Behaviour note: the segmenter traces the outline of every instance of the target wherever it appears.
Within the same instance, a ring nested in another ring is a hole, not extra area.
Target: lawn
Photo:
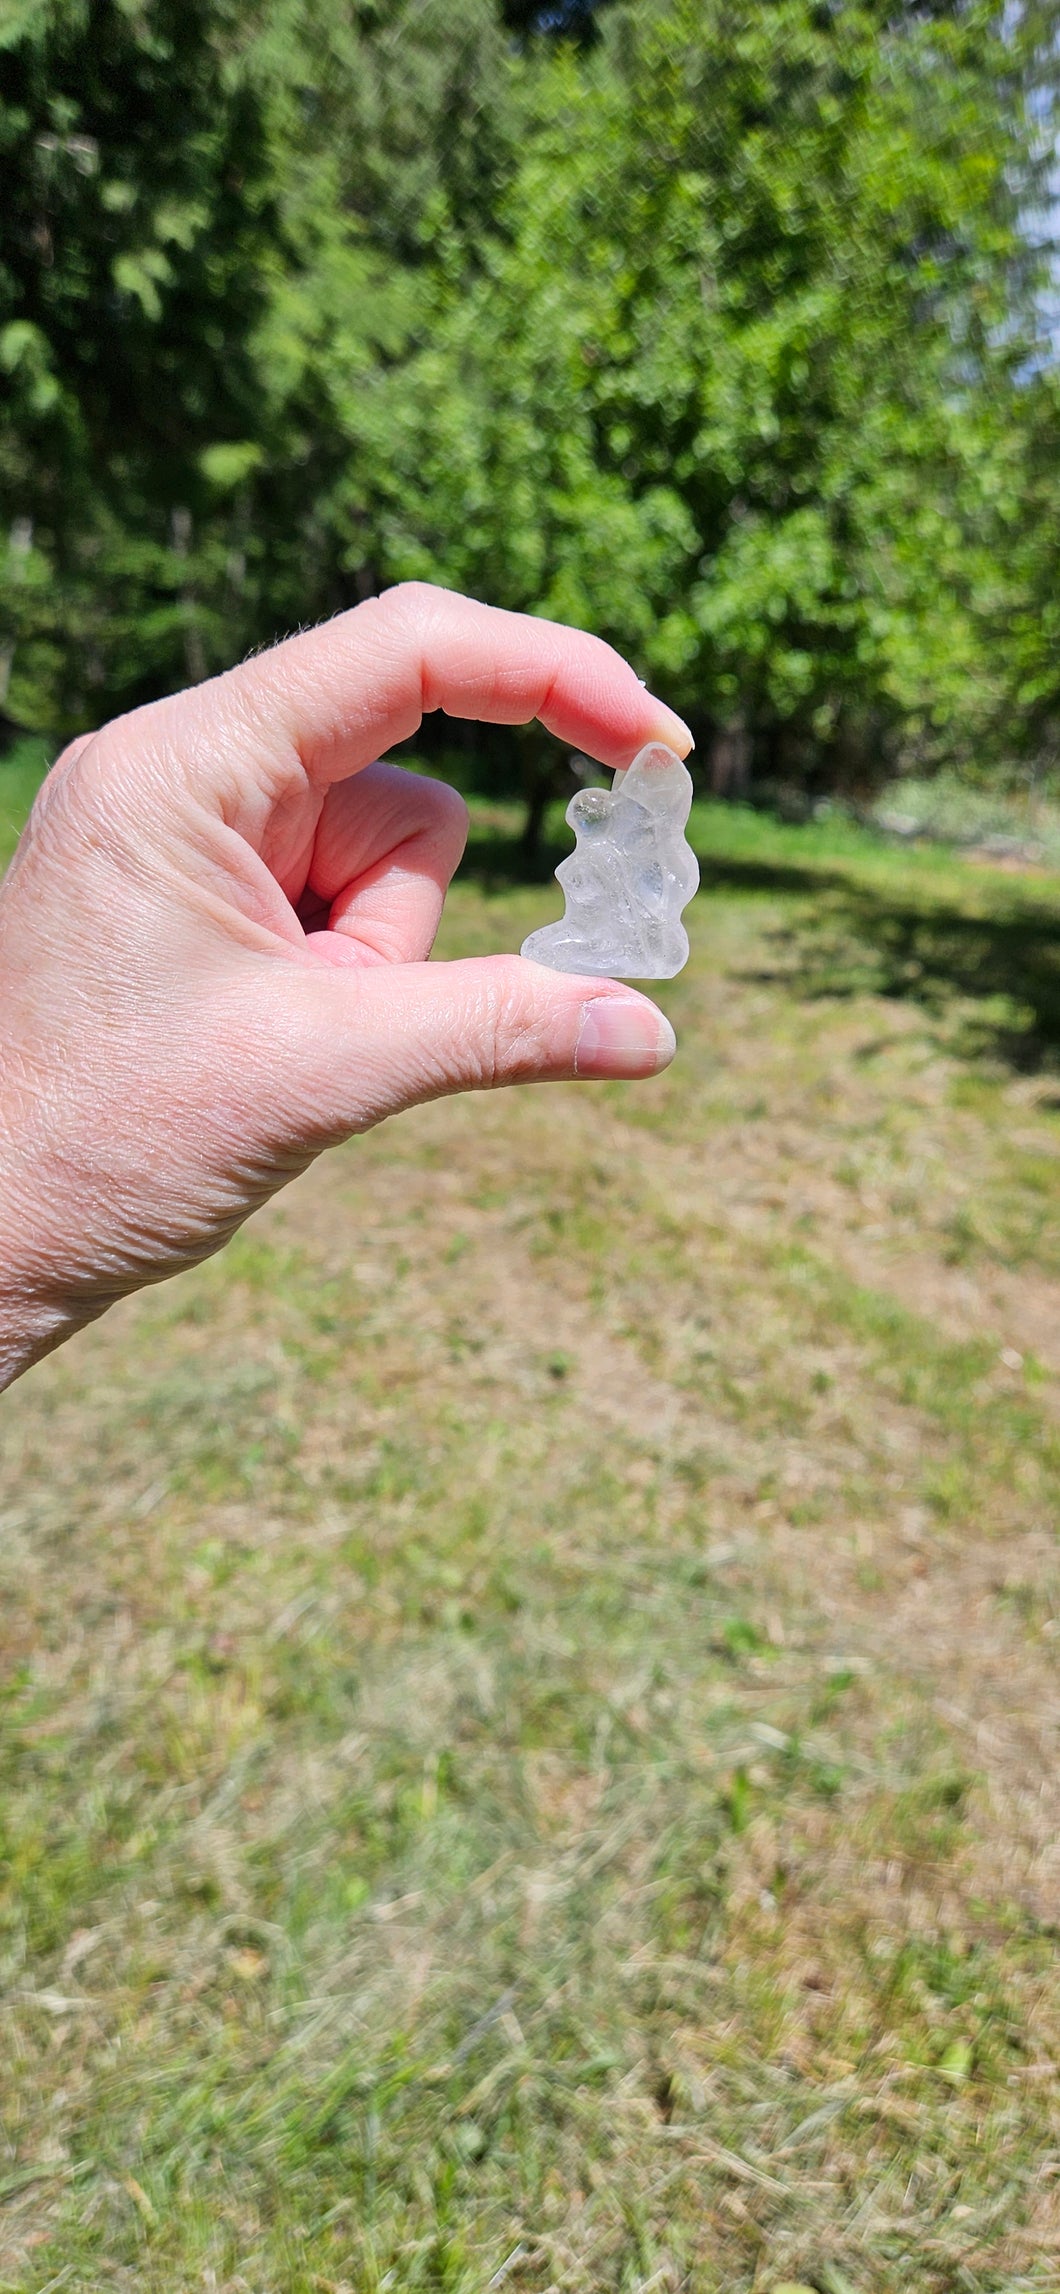
[[[661,992],[681,1048],[656,1083],[503,1093],[424,1108],[327,1158],[205,1268],[123,1307],[11,1392],[0,1416],[0,2289],[361,2292],[775,2294],[792,2283],[826,2294],[1005,2294],[1060,2287],[1060,1555],[1060,878],[978,869],[938,851],[897,851],[840,821],[799,828],[705,805],[694,816],[704,870],[687,973]],[[439,952],[509,949],[559,905],[555,888],[512,879],[505,813],[480,811]],[[0,834],[19,818],[36,765],[0,765]]]

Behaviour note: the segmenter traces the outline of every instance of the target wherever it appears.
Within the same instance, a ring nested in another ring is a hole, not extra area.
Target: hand
[[[465,1088],[552,1078],[646,1076],[668,1064],[675,1042],[667,1022],[646,999],[618,984],[557,975],[516,957],[427,965],[446,889],[466,840],[463,800],[445,786],[370,760],[414,733],[427,709],[507,724],[537,716],[562,739],[619,767],[652,737],[688,752],[689,734],[605,644],[582,633],[415,585],[397,589],[194,690],[142,709],[72,744],[45,781],[0,895],[0,1386],[123,1294],[216,1251],[252,1210],[328,1145],[417,1102]]]

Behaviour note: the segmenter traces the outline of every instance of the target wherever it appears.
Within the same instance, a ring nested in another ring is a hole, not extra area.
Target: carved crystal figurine
[[[565,917],[530,934],[520,953],[557,971],[637,979],[663,979],[675,976],[688,961],[689,943],[680,915],[699,885],[699,866],[684,834],[692,799],[692,781],[684,765],[667,746],[654,742],[640,751],[626,772],[615,772],[612,790],[588,789],[577,792],[565,815],[576,836],[576,849],[555,871],[565,895]]]

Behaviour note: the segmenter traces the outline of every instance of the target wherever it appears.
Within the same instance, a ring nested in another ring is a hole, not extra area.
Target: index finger
[[[663,740],[684,757],[693,744],[684,722],[645,689],[628,663],[605,642],[578,629],[494,608],[427,584],[399,586],[229,672],[190,696],[211,719],[205,750],[216,769],[222,755],[256,778],[281,766],[284,751],[317,789],[345,777],[413,735],[428,710],[500,724],[520,724],[537,717],[558,737],[617,769],[650,740]]]

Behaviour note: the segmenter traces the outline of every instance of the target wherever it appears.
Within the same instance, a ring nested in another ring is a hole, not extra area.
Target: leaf
[[[222,492],[232,491],[244,483],[261,464],[264,458],[263,447],[257,442],[248,440],[240,442],[222,442],[204,448],[199,457],[200,470],[209,483]]]

